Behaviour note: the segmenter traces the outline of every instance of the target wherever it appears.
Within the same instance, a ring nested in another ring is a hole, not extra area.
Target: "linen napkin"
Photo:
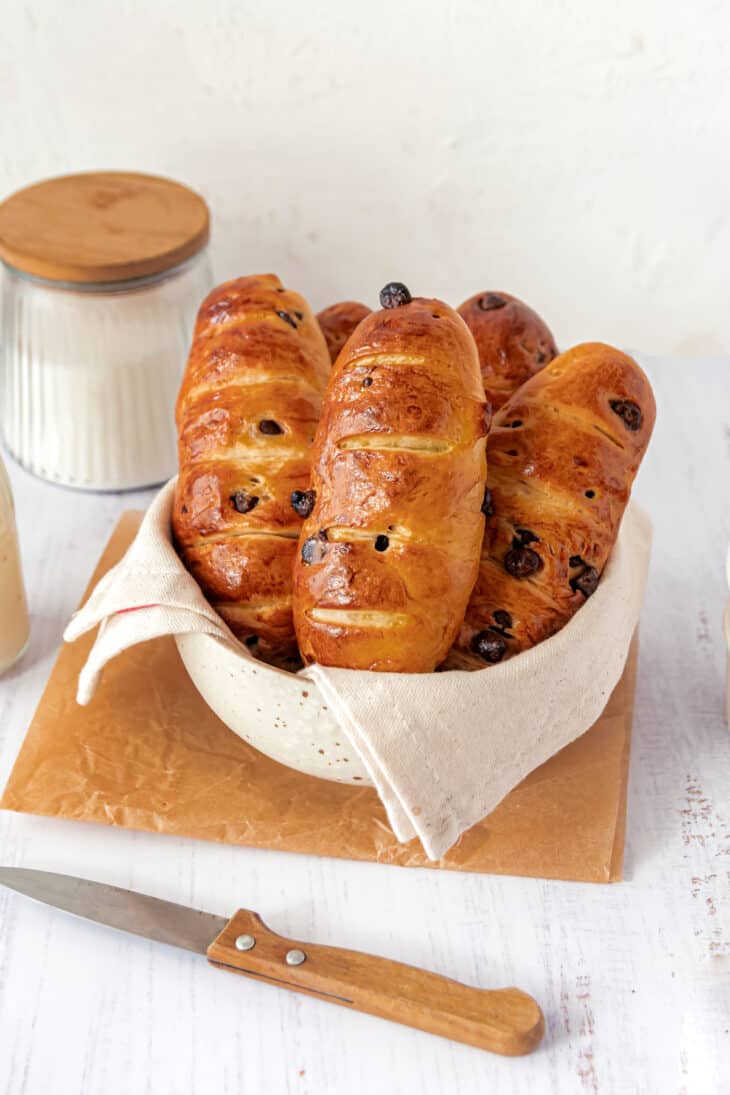
[[[431,674],[392,674],[309,666],[297,675],[316,683],[342,730],[361,759],[383,803],[395,835],[403,843],[417,836],[430,860],[438,860],[466,830],[494,809],[504,796],[528,774],[595,723],[621,675],[639,615],[650,554],[651,524],[642,510],[633,503],[626,510],[617,542],[596,592],[558,634],[507,662],[473,672],[453,671]],[[96,640],[79,678],[77,698],[82,705],[91,701],[105,663],[130,645],[164,635],[199,632],[215,636],[249,660],[255,660],[207,602],[177,556],[171,539],[170,516],[175,484],[173,479],[157,494],[124,558],[103,578],[69,624],[63,637],[69,642],[100,624]]]

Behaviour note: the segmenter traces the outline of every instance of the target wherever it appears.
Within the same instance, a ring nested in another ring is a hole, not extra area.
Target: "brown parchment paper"
[[[85,709],[75,703],[76,679],[93,641],[93,634],[62,648],[0,802],[8,810],[257,847],[391,864],[596,882],[621,879],[630,739],[637,650],[635,638],[625,671],[601,718],[588,732],[526,778],[488,817],[468,831],[438,865],[427,860],[416,840],[402,846],[395,839],[375,791],[336,784],[300,774],[263,756],[225,727],[202,700],[185,672],[172,637],[140,644],[109,663],[93,702]],[[86,591],[122,556],[138,527],[142,515],[129,512],[120,519]]]

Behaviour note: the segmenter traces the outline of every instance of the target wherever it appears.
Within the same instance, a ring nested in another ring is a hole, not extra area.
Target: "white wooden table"
[[[0,889],[0,1095],[300,1093],[530,1093],[713,1093],[730,1091],[730,739],[723,716],[725,658],[720,625],[725,598],[724,559],[730,536],[730,361],[644,360],[657,390],[659,425],[636,491],[655,519],[655,548],[643,620],[630,787],[625,882],[603,886],[468,875],[315,859],[1,813],[0,862],[81,874],[224,914],[244,905],[260,911],[276,931],[395,957],[484,987],[515,984],[534,994],[546,1011],[547,1033],[543,1047],[529,1058],[508,1060],[210,969],[201,958],[74,920]],[[121,510],[145,504],[150,495],[86,495],[53,488],[26,475],[10,462],[34,626],[31,647],[19,666],[0,682],[0,782],[5,782],[57,651],[63,627]]]

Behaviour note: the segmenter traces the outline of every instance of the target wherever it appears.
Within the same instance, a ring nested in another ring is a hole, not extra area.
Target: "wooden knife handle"
[[[433,973],[387,959],[333,947],[295,942],[272,933],[256,913],[240,909],[206,951],[212,965],[341,1005],[500,1054],[512,1056],[525,1054],[537,1047],[544,1034],[544,1017],[535,999],[514,987],[495,990],[477,989]]]

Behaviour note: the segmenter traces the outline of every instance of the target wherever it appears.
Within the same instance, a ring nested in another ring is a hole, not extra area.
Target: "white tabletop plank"
[[[254,907],[282,934],[382,953],[485,987],[515,984],[534,994],[545,1010],[548,1030],[543,1048],[527,1059],[507,1060],[210,969],[201,958],[79,922],[0,890],[0,1095],[239,1093],[443,1092],[540,1093],[727,1092],[730,1072],[730,737],[723,718],[725,658],[720,619],[727,596],[723,567],[730,536],[730,362],[643,359],[655,386],[659,408],[657,430],[635,493],[655,519],[655,546],[643,619],[629,802],[625,882],[611,887],[423,871],[310,858],[0,813],[0,863],[77,873],[225,914],[240,906]],[[7,778],[59,645],[62,630],[122,509],[145,505],[151,494],[91,495],[55,488],[31,477],[10,462],[33,622],[32,646],[18,667],[0,681],[0,782]]]

